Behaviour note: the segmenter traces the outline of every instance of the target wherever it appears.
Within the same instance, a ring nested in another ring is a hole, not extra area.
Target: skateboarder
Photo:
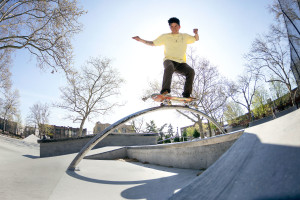
[[[184,33],[179,33],[180,28],[180,19],[173,17],[168,20],[169,26],[171,30],[171,33],[163,34],[153,41],[148,41],[141,39],[138,35],[132,38],[136,40],[150,46],[159,46],[164,45],[164,55],[165,55],[163,64],[164,66],[164,73],[163,78],[162,89],[160,93],[165,95],[171,92],[171,86],[172,76],[174,72],[184,75],[186,77],[183,94],[182,92],[183,97],[189,98],[192,92],[193,81],[195,73],[193,68],[190,67],[186,62],[186,53],[187,45],[199,40],[198,29],[194,29],[193,31],[195,35],[194,36]]]

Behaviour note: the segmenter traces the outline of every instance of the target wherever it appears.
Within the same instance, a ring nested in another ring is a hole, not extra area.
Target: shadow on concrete
[[[190,170],[174,168],[169,168],[148,164],[144,164],[137,162],[129,162],[132,164],[156,170],[164,171],[167,172],[176,174],[162,178],[133,181],[118,181],[102,180],[83,176],[78,173],[74,171],[67,170],[66,173],[72,177],[80,180],[94,183],[116,185],[134,185],[138,184],[140,185],[132,187],[121,192],[121,196],[126,199],[145,199],[149,200],[166,199],[173,195],[176,191],[188,184],[192,179],[197,177],[197,170]],[[189,171],[189,173],[184,173],[184,171]]]
[[[209,168],[200,176],[194,179],[190,184],[174,195],[169,199],[182,199],[186,200],[193,199],[222,199],[226,200],[241,199],[245,200],[250,199],[260,200],[271,199],[300,199],[300,147],[271,144],[262,143],[256,134],[245,132],[238,141]]]
[[[283,197],[275,197],[271,198],[273,197],[269,198],[271,197],[262,198],[258,198],[253,200],[299,200],[300,199],[300,195],[293,197],[281,196]]]
[[[28,155],[22,155],[22,156],[33,159],[39,159],[40,157],[41,156]]]

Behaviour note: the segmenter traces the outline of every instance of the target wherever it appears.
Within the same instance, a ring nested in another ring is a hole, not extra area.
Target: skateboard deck
[[[199,100],[195,98],[187,98],[183,97],[171,96],[159,94],[153,94],[150,96],[154,101],[162,103],[160,104],[163,105],[172,105],[172,102],[176,102],[183,103],[186,105],[189,105],[196,106],[196,102]],[[143,98],[144,101],[149,98]]]

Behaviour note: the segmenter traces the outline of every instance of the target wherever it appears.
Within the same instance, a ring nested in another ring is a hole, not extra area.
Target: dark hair
[[[177,23],[180,27],[180,20],[178,18],[174,17],[170,18],[168,21],[169,25],[171,25],[171,23]]]

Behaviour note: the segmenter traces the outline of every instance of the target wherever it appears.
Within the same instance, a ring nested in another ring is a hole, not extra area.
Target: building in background
[[[135,133],[135,132],[132,127],[131,125],[122,124],[120,128],[113,130],[113,133]],[[95,126],[93,130],[93,134],[97,134],[101,132],[106,128],[110,126],[112,124],[106,123],[102,123],[99,121],[98,121]]]
[[[298,88],[300,84],[300,4],[299,0],[278,0],[284,19],[286,25],[288,36],[289,43],[290,47],[291,61],[291,68],[294,76],[297,82]]]

